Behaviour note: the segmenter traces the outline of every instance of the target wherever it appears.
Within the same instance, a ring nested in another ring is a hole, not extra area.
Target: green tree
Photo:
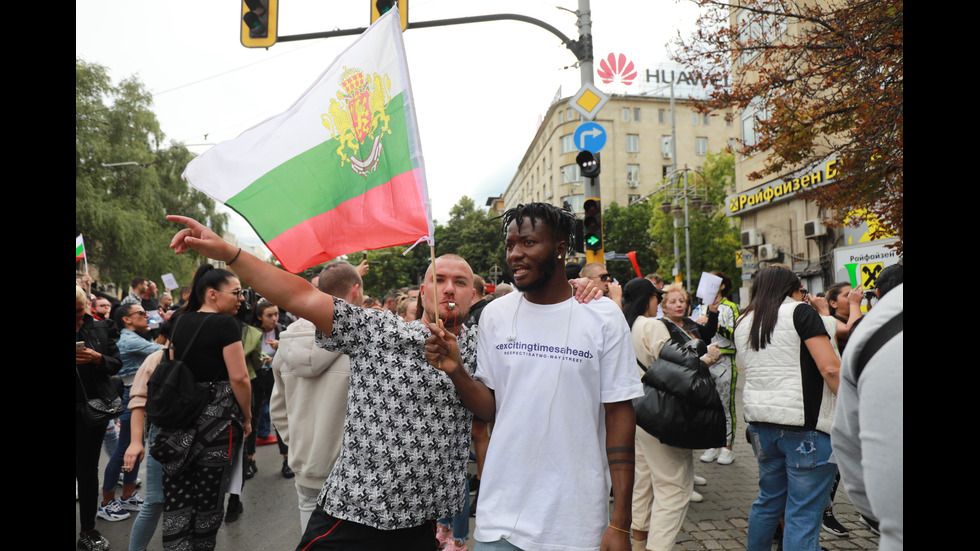
[[[621,254],[636,251],[637,261],[643,276],[657,271],[659,265],[657,255],[654,251],[648,229],[655,210],[654,205],[649,202],[636,203],[623,207],[613,201],[603,213],[604,250],[608,252],[615,252]],[[607,271],[622,283],[637,276],[630,261],[606,261]]]
[[[467,260],[474,272],[486,278],[492,266],[497,265],[504,271],[506,267],[503,239],[501,235],[501,225],[499,220],[491,220],[486,211],[477,209],[473,200],[464,195],[450,211],[450,218],[446,226],[436,226],[436,255],[455,254]]]
[[[491,266],[496,265],[505,270],[504,246],[500,231],[500,222],[489,218],[486,212],[477,209],[473,200],[465,196],[450,210],[450,218],[446,226],[436,223],[435,230],[436,255],[455,254],[467,260],[474,272],[486,278]],[[417,284],[421,282],[431,261],[431,254],[428,246],[422,243],[403,256],[407,246],[392,247],[373,251],[366,251],[370,268],[364,279],[365,288],[368,295],[381,297],[391,289]],[[357,260],[356,265],[360,258],[359,254],[351,257]]]
[[[105,67],[76,59],[76,234],[84,234],[89,263],[97,266],[103,283],[110,281],[125,289],[135,275],[156,280],[164,273],[173,273],[178,280],[189,282],[199,259],[196,254],[177,256],[168,247],[177,226],[164,220],[167,214],[179,214],[199,219],[220,234],[225,229],[225,216],[215,213],[214,202],[202,193],[192,189],[179,176],[193,156],[187,149],[175,143],[162,147],[164,137],[152,109],[152,96],[136,78],[128,78],[114,87]]]
[[[734,156],[730,153],[709,154],[701,173],[706,185],[708,202],[716,207],[709,213],[689,206],[692,291],[696,288],[702,272],[721,270],[732,279],[735,289],[741,286],[741,269],[736,267],[736,253],[740,248],[740,234],[736,219],[726,218],[724,210],[725,198],[734,188]],[[653,251],[660,264],[657,272],[667,281],[672,281],[675,261],[673,246],[675,233],[673,216],[662,212],[657,206],[665,201],[667,194],[660,192],[649,199],[654,203],[648,233],[653,242]],[[685,235],[682,217],[675,232],[679,243],[679,255],[682,278],[686,271],[686,258]]]

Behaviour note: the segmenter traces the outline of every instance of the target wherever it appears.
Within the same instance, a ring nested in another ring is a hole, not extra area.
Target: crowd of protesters
[[[842,351],[862,318],[862,290],[843,284],[828,288],[827,297],[810,297],[790,268],[775,265],[757,272],[744,313],[732,299],[732,281],[722,272],[718,296],[697,308],[684,286],[653,275],[618,284],[600,263],[568,262],[575,220],[565,211],[538,202],[507,211],[502,229],[513,286],[499,283],[492,292],[458,255],[440,256],[420,284],[369,297],[361,279],[370,267],[333,261],[309,281],[275,268],[225,242],[193,219],[171,218],[187,227],[172,240],[177,254],[192,249],[227,264],[228,271],[203,264],[192,285],[179,290],[178,301],[151,281],[136,277],[122,300],[93,291],[87,275],[76,280],[76,475],[81,549],[108,550],[109,543],[96,528],[96,518],[115,523],[138,513],[129,542],[130,550],[147,549],[162,516],[164,549],[213,549],[219,525],[239,519],[245,482],[257,473],[255,445],[277,445],[283,461],[276,469],[297,488],[299,529],[282,534],[301,549],[406,549],[463,551],[470,537],[471,490],[480,492],[474,539],[478,549],[672,549],[690,503],[702,500],[693,458],[729,466],[740,420],[759,462],[759,495],[749,515],[749,549],[819,549],[820,530],[848,537],[831,510],[839,478],[830,433],[836,407]],[[186,429],[162,429],[147,420],[148,380],[170,347],[186,357],[197,382],[209,381],[208,411]],[[118,376],[123,413],[97,426],[79,412]],[[861,518],[893,548],[901,548],[901,509],[878,513],[862,497]],[[901,266],[881,272],[879,294],[901,284]],[[740,373],[745,382],[745,419],[736,419],[734,390]],[[140,461],[146,461],[145,497],[138,492]],[[849,458],[860,458],[861,444],[849,443]],[[100,474],[99,455],[103,448],[110,459]],[[477,475],[466,474],[472,448]]]

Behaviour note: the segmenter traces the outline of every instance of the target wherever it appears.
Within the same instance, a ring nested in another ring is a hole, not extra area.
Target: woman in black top
[[[116,343],[119,332],[111,331],[105,321],[95,320],[88,312],[88,299],[84,290],[76,285],[76,343],[84,342],[83,348],[76,347],[76,418],[75,467],[78,490],[79,516],[81,532],[79,536],[78,548],[93,551],[107,550],[110,544],[95,528],[95,519],[99,498],[98,469],[99,455],[106,429],[105,422],[92,428],[86,424],[80,410],[85,407],[85,398],[97,395],[97,387],[120,370],[122,364]]]
[[[227,485],[232,461],[245,435],[251,432],[250,385],[241,339],[240,323],[233,317],[244,298],[240,282],[231,272],[205,264],[198,269],[193,282],[191,295],[186,305],[174,315],[172,341],[176,357],[181,357],[194,374],[198,383],[210,383],[210,405],[197,423],[178,432],[193,436],[193,443],[185,456],[163,463],[164,517],[164,549],[214,549],[217,531],[223,518],[223,494]],[[180,440],[178,435],[170,441]]]

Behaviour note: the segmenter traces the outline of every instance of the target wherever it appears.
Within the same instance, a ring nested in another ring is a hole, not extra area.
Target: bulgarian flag
[[[85,252],[83,236],[79,234],[76,238],[76,262],[85,257]]]
[[[416,118],[398,12],[393,8],[367,29],[287,111],[258,124],[231,141],[221,143],[189,163],[182,177],[191,185],[243,215],[287,271],[294,273],[347,253],[418,242],[425,237],[432,244],[433,227]]]

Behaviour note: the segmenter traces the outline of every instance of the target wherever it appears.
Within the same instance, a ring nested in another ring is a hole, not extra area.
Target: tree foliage
[[[733,108],[740,111],[754,110],[756,141],[742,144],[743,155],[768,154],[763,170],[749,175],[752,180],[767,175],[781,175],[811,167],[832,154],[841,162],[842,173],[832,182],[806,193],[822,207],[833,210],[838,225],[844,225],[850,212],[865,208],[880,221],[872,238],[898,235],[900,250],[903,236],[903,43],[903,0],[693,0],[705,10],[692,37],[676,39],[673,58],[702,74],[727,76],[728,85],[715,90],[700,106],[704,110]]]
[[[716,207],[711,212],[689,207],[691,254],[691,290],[695,289],[702,272],[720,270],[731,278],[736,289],[741,285],[741,269],[736,266],[736,253],[740,248],[740,234],[738,226],[732,224],[738,220],[725,217],[724,207],[726,196],[732,191],[734,183],[734,156],[730,153],[709,154],[702,171],[708,202]],[[652,215],[649,222],[648,238],[652,240],[652,250],[659,263],[657,273],[667,281],[672,281],[675,261],[674,248],[674,217],[661,211],[658,206],[666,200],[666,193],[662,192],[650,197]],[[682,278],[686,273],[686,251],[683,218],[679,221],[676,233],[679,245],[679,256]]]
[[[602,214],[604,250],[621,254],[636,251],[637,263],[643,276],[657,271],[659,267],[658,258],[654,250],[648,231],[651,219],[654,215],[655,205],[649,202],[636,203],[628,206],[621,206],[613,201]],[[625,261],[606,261],[606,267],[608,272],[623,283],[636,276],[632,263]]]
[[[179,214],[193,217],[202,221],[220,234],[225,227],[225,216],[215,213],[213,200],[191,188],[179,176],[193,156],[186,148],[177,144],[161,147],[164,137],[152,109],[152,96],[136,78],[129,78],[113,86],[105,67],[76,59],[76,234],[83,234],[89,263],[97,266],[102,283],[110,281],[127,290],[130,279],[137,276],[158,280],[162,274],[173,273],[179,282],[190,282],[197,259],[190,255],[176,256],[168,247],[177,227],[164,219],[167,214]]]
[[[492,266],[497,265],[502,271],[506,272],[504,241],[501,232],[501,221],[491,220],[486,211],[476,208],[474,201],[464,195],[450,211],[450,217],[446,226],[436,226],[436,255],[456,254],[467,260],[475,273],[487,278]]]
[[[464,196],[451,209],[449,222],[444,226],[437,223],[435,229],[436,255],[455,254],[467,260],[475,273],[487,278],[491,267],[497,265],[506,273],[503,242],[499,221],[490,219],[485,211],[477,209],[473,200]],[[409,247],[401,246],[366,252],[370,268],[364,279],[365,290],[372,296],[383,296],[388,290],[420,283],[429,265],[431,256],[429,249],[423,242],[406,255],[401,254]],[[360,255],[350,255],[351,263],[356,265],[360,260]]]

